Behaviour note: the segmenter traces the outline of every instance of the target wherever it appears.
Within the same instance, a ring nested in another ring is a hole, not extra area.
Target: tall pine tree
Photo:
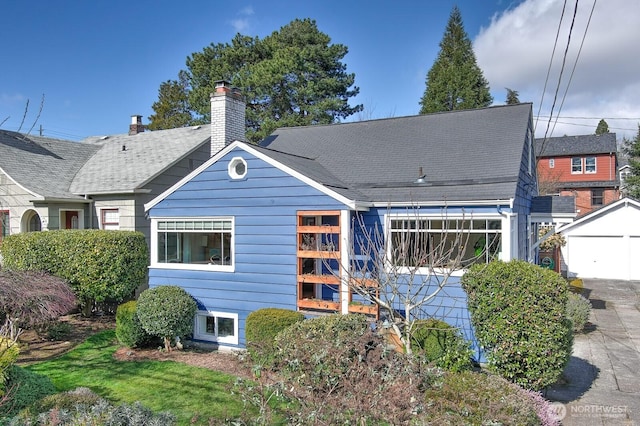
[[[425,92],[420,102],[421,107],[420,114],[437,112],[478,108],[489,106],[494,101],[490,93],[488,82],[477,64],[470,39],[465,31],[459,9],[454,5],[440,45],[440,51],[432,67],[427,74]]]
[[[630,169],[630,174],[625,177],[624,184],[625,193],[629,196],[634,198],[640,200],[640,123],[638,126],[638,131],[636,135],[632,140],[624,139],[623,144],[623,151],[628,157]]]
[[[164,115],[164,111],[182,111],[183,96],[186,92],[191,119],[187,124],[205,123],[209,122],[210,106],[210,95],[214,90],[214,81],[225,80],[239,88],[246,102],[247,139],[257,142],[269,135],[276,127],[283,127],[332,123],[362,110],[362,105],[349,106],[349,99],[359,94],[359,88],[354,86],[355,74],[346,72],[346,65],[341,61],[348,52],[348,48],[341,44],[332,44],[330,37],[319,30],[315,21],[308,19],[297,19],[262,39],[237,34],[230,43],[209,44],[202,51],[191,54],[186,61],[187,70],[182,71],[186,76],[186,87],[174,81],[164,82],[160,89],[159,101],[154,104],[155,115],[150,116],[150,128],[156,124],[156,120],[162,119],[159,128],[175,123],[172,119]],[[177,122],[181,124],[188,115],[181,115]],[[179,90],[185,87],[185,93]]]

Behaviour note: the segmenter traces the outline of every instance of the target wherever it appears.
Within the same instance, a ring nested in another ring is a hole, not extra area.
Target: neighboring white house
[[[623,198],[590,213],[563,227],[559,231],[567,240],[566,246],[562,248],[562,254],[567,267],[567,276],[572,277],[629,280],[640,280],[640,206],[640,202],[629,198]]]

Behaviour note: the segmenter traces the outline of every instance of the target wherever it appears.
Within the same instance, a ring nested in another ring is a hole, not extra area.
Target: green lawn
[[[145,406],[156,412],[169,411],[178,417],[178,424],[209,424],[208,419],[212,418],[220,420],[238,417],[244,408],[239,397],[229,394],[236,377],[206,369],[169,361],[118,361],[112,357],[117,347],[114,331],[106,331],[95,335],[68,353],[58,358],[29,366],[30,370],[50,377],[56,387],[60,391],[72,390],[78,387],[88,387],[101,396],[114,403],[139,401]],[[198,417],[198,423],[190,423],[194,416]]]

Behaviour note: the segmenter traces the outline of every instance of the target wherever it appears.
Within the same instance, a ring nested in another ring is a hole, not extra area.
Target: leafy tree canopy
[[[623,143],[623,153],[628,156],[628,158],[630,169],[630,174],[624,178],[625,190],[628,195],[636,199],[640,199],[640,123],[638,126],[638,131],[635,137],[631,140],[624,138]]]
[[[440,43],[440,51],[426,78],[426,89],[420,103],[421,107],[420,114],[437,112],[488,107],[493,101],[489,88],[488,82],[484,77],[482,71],[477,64],[470,39],[465,31],[459,9],[455,6],[451,13],[443,38]]]
[[[596,129],[595,134],[598,135],[609,133],[609,128],[607,122],[603,119],[601,119],[598,124]]]
[[[506,102],[507,105],[512,105],[521,103],[519,99],[519,92],[515,90],[509,89],[511,88],[506,88],[507,91]]]
[[[348,52],[348,48],[341,44],[332,44],[329,36],[319,31],[315,21],[310,19],[297,19],[262,39],[238,34],[228,43],[211,44],[199,52],[192,53],[186,60],[187,69],[180,72],[178,81],[171,80],[161,84],[159,91],[159,99],[153,106],[155,114],[149,117],[151,130],[208,123],[210,115],[210,95],[214,90],[214,81],[225,80],[240,89],[246,101],[247,138],[255,143],[267,136],[277,127],[283,127],[332,123],[363,110],[362,105],[350,106],[349,99],[359,94],[359,88],[354,86],[355,74],[346,72],[346,65],[341,61]]]

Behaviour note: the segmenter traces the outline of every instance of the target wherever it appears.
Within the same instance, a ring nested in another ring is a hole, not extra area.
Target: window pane
[[[581,173],[582,171],[582,159],[579,157],[573,157],[571,161],[571,172],[574,173]]]
[[[230,318],[218,317],[218,337],[234,336],[235,332],[234,319]]]
[[[205,320],[205,328],[204,333],[215,335],[215,317],[206,317]]]
[[[3,239],[1,238],[9,235],[9,212],[7,211],[0,211],[0,241]]]
[[[594,157],[586,157],[585,162],[585,171],[588,173],[595,173],[596,171],[596,158]]]

